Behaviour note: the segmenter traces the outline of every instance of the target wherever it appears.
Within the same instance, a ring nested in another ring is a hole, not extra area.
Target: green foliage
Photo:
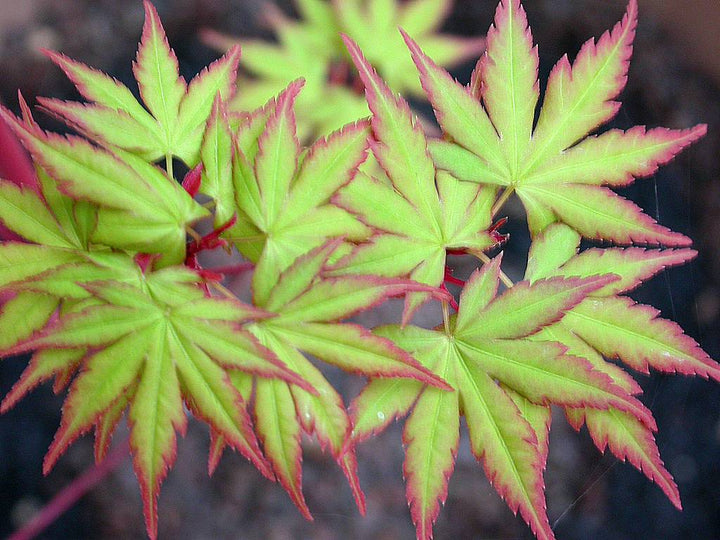
[[[272,43],[256,39],[234,38],[208,30],[203,37],[207,43],[224,52],[239,44],[242,49],[241,67],[251,76],[242,82],[242,88],[230,105],[231,110],[247,111],[259,107],[297,78],[305,78],[306,86],[297,103],[300,133],[303,140],[329,132],[369,115],[367,105],[354,84],[348,54],[340,38],[341,32],[356,40],[369,60],[396,91],[407,92],[415,98],[424,98],[417,74],[397,28],[401,27],[411,34],[440,65],[451,67],[478,55],[483,50],[484,38],[464,38],[436,33],[452,6],[453,0],[412,0],[401,2],[394,0],[293,0],[301,19],[290,19],[272,5],[265,6],[265,19],[276,35],[278,42]]]
[[[539,538],[554,538],[545,509],[544,482],[551,405],[560,406],[575,429],[585,424],[597,446],[636,466],[680,508],[680,495],[654,444],[655,420],[639,399],[640,387],[623,367],[720,379],[720,367],[674,322],[660,318],[654,307],[636,304],[625,294],[666,267],[682,264],[695,257],[688,238],[664,227],[610,189],[649,175],[705,132],[705,125],[683,130],[633,128],[595,133],[618,111],[638,15],[635,0],[615,29],[584,45],[572,65],[564,56],[552,70],[536,125],[538,55],[519,0],[502,0],[487,38],[487,50],[466,87],[438,66],[456,61],[475,45],[432,35],[449,5],[443,1],[298,0],[303,22],[273,18],[280,46],[242,42],[246,68],[260,77],[234,97],[240,51],[236,46],[186,85],[153,6],[145,1],[146,18],[134,70],[142,103],[121,82],[56,53],[47,53],[75,83],[87,103],[41,99],[42,106],[83,136],[62,136],[41,130],[24,104],[22,119],[4,109],[0,112],[32,158],[36,174],[0,180],[0,221],[18,237],[0,244],[0,286],[5,301],[0,316],[0,354],[33,353],[26,369],[0,407],[5,412],[37,385],[54,378],[56,392],[68,387],[61,423],[44,463],[46,473],[76,438],[94,429],[97,461],[104,457],[117,424],[127,410],[133,461],[143,497],[148,535],[157,536],[157,497],[176,454],[176,433],[186,430],[187,411],[210,426],[210,470],[228,445],[246,456],[267,478],[279,481],[306,518],[312,519],[302,491],[302,434],[314,436],[344,471],[361,512],[365,501],[357,476],[356,446],[405,414],[407,497],[418,538],[430,538],[453,469],[464,415],[472,451],[498,492]],[[513,193],[523,202],[532,239],[524,280],[513,284],[501,269],[498,211]],[[403,297],[406,306],[400,323],[369,329],[347,320],[393,297]],[[325,363],[370,380],[348,409],[322,371]],[[429,137],[399,91],[419,93],[418,79],[435,110],[443,138]],[[340,86],[324,84],[334,63],[348,58],[355,64],[368,101]],[[433,329],[412,325],[416,310],[427,301],[440,302],[443,317]],[[466,283],[452,277],[447,254],[472,256],[478,267]],[[249,291],[229,290],[224,275],[252,269]],[[202,252],[225,247],[229,265],[204,269]],[[184,180],[174,177],[173,157],[191,168]],[[622,245],[579,249],[582,238]],[[300,141],[319,130],[324,135],[306,148]],[[462,286],[458,299],[448,292],[447,283]]]

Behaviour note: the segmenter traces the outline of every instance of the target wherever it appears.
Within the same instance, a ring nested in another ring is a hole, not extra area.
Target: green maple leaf
[[[466,416],[472,452],[483,463],[487,476],[512,510],[521,514],[538,538],[553,538],[545,511],[543,472],[547,450],[550,404],[598,409],[614,408],[628,413],[653,427],[653,418],[641,403],[584,359],[565,354],[566,348],[558,343],[539,342],[530,338],[542,328],[554,323],[589,294],[613,281],[614,276],[597,276],[590,278],[558,278],[520,283],[498,296],[501,257],[497,257],[470,278],[461,295],[458,315],[436,330],[392,325],[376,329],[374,333],[392,340],[456,390],[451,393],[403,380],[372,380],[352,404],[353,440],[357,442],[382,429],[395,417],[412,411],[406,423],[403,437],[406,447],[405,471],[408,501],[419,538],[432,538],[432,526],[447,495],[447,484],[453,468],[459,442],[459,415]]]
[[[266,312],[233,300],[206,297],[198,286],[199,278],[195,272],[177,266],[146,274],[137,271],[138,282],[94,281],[83,285],[90,300],[75,305],[39,332],[5,350],[5,355],[36,350],[33,359],[19,381],[3,402],[1,410],[5,411],[34,386],[55,375],[79,372],[68,392],[59,429],[45,459],[44,472],[48,472],[68,446],[79,436],[94,427],[96,431],[96,455],[102,458],[112,432],[124,410],[129,406],[130,438],[134,466],[141,486],[148,532],[153,539],[157,534],[157,500],[161,482],[175,461],[176,431],[185,432],[187,420],[183,404],[220,434],[225,442],[242,453],[269,478],[274,477],[259,448],[243,398],[231,383],[230,374],[239,371],[299,384],[308,391],[314,391],[310,385],[241,327],[244,322],[269,316]],[[73,275],[65,275],[56,282],[65,281],[66,287],[75,286]]]
[[[395,91],[408,92],[417,98],[423,96],[417,75],[396,28],[402,25],[443,66],[453,66],[479,53],[485,44],[482,38],[470,39],[436,33],[452,6],[452,0],[412,0],[400,3],[396,0],[295,0],[301,20],[289,19],[273,8],[266,18],[277,35],[278,43],[274,44],[260,40],[231,38],[211,31],[205,33],[206,41],[221,51],[240,43],[243,53],[242,65],[253,77],[244,81],[243,90],[233,100],[233,110],[253,110],[261,105],[295,79],[302,77],[307,80],[307,87],[298,100],[298,115],[302,138],[335,130],[368,114],[367,103],[350,87],[347,55],[338,34],[345,33],[357,41],[380,73]]]
[[[416,0],[400,3],[395,0],[346,0],[333,2],[340,32],[346,34],[358,44],[369,61],[394,91],[417,97],[423,97],[422,87],[401,39],[397,32],[398,27],[404,28],[441,66],[451,67],[471,58],[480,52],[485,46],[485,38],[464,38],[436,33],[438,29],[452,8],[452,0]]]
[[[371,149],[389,181],[374,178],[360,172],[334,199],[337,204],[357,215],[366,223],[378,231],[368,242],[359,246],[347,259],[340,261],[335,274],[355,273],[394,276],[408,275],[413,280],[436,287],[443,283],[447,249],[458,250],[479,254],[496,243],[487,230],[491,224],[490,210],[496,193],[494,189],[459,181],[447,173],[436,171],[427,149],[427,141],[421,127],[402,98],[395,96],[364,57],[355,43],[345,37],[347,46],[365,84],[368,101],[373,114],[372,123],[374,138]],[[403,320],[407,320],[427,295],[413,295],[409,298]]]
[[[307,82],[297,102],[298,129],[300,139],[304,141],[318,135],[334,131],[347,124],[369,115],[366,102],[356,91],[339,81],[331,81],[335,66],[334,51],[339,50],[335,42],[340,42],[334,25],[317,28],[292,22],[283,17],[270,20],[283,22],[274,25],[280,43],[275,44],[261,40],[233,38],[208,30],[203,35],[205,40],[217,49],[225,51],[239,45],[242,50],[242,67],[254,76],[242,78],[242,91],[237,93],[230,103],[231,111],[252,111],[262,106],[272,97],[284,90],[292,81],[302,78]],[[322,35],[316,35],[316,30],[322,30]]]
[[[538,59],[524,10],[518,0],[505,0],[499,4],[488,38],[487,50],[475,70],[469,87],[462,86],[424,54],[418,44],[405,35],[426,92],[447,140],[435,141],[430,148],[436,164],[461,179],[504,188],[503,200],[515,192],[525,207],[531,232],[535,235],[551,222],[559,221],[569,225],[588,238],[605,239],[622,244],[638,243],[682,246],[690,244],[689,239],[658,224],[633,204],[604,186],[627,186],[637,177],[650,175],[682,149],[705,133],[707,127],[702,124],[687,130],[635,127],[627,131],[611,130],[599,135],[587,135],[615,116],[620,104],[612,100],[621,92],[625,83],[637,20],[637,2],[631,0],[625,18],[596,43],[591,39],[583,46],[573,64],[564,55],[551,72],[537,122],[534,127],[535,111],[539,96],[537,73]]]
[[[234,94],[236,73],[241,50],[236,46],[193,79],[188,85],[180,75],[176,56],[170,47],[154,6],[145,0],[145,22],[134,68],[134,72],[142,99],[142,105],[128,88],[114,78],[58,53],[48,52],[48,56],[60,67],[73,82],[82,96],[92,103],[66,102],[55,99],[40,99],[40,103],[48,110],[93,140],[113,148],[117,147],[136,154],[149,161],[155,161],[163,157],[169,162],[172,156],[178,157],[191,167],[197,166],[202,136],[216,93],[228,100]]]
[[[90,250],[89,236],[97,216],[97,209],[87,202],[73,200],[60,192],[52,179],[39,166],[36,170],[38,183],[31,187],[20,185],[0,179],[0,222],[27,242],[4,242],[0,247],[0,288],[7,296],[0,318],[4,329],[0,343],[0,348],[8,348],[29,337],[44,326],[58,307],[66,291],[64,286],[54,287],[50,281],[45,281],[47,276],[70,268],[77,269],[77,278],[112,279],[124,274],[126,257],[112,257],[107,252]],[[1,114],[17,129],[41,133],[29,115],[26,122],[22,125],[4,109]]]
[[[42,131],[36,126],[21,122],[3,108],[0,112],[9,123],[36,163],[44,169],[49,177],[44,184],[47,195],[38,199],[30,192],[10,194],[11,187],[6,188],[7,197],[15,197],[17,204],[23,203],[21,211],[32,219],[43,219],[42,223],[22,222],[20,214],[7,217],[15,222],[10,226],[23,236],[33,234],[33,240],[41,244],[89,249],[89,245],[99,245],[139,252],[163,254],[163,264],[167,265],[183,261],[185,256],[186,227],[210,213],[190,197],[166,172],[130,153],[117,148],[112,151],[96,147],[84,139],[73,136],[66,137]],[[48,237],[57,228],[56,238]]]
[[[305,517],[312,519],[301,490],[301,469],[302,453],[300,438],[303,432],[317,437],[322,447],[327,447],[348,478],[360,510],[364,514],[364,497],[359,487],[354,450],[346,448],[350,422],[341,397],[319,370],[303,353],[308,354],[351,373],[372,377],[403,377],[416,379],[420,385],[428,384],[448,389],[443,380],[420,365],[407,353],[386,339],[375,335],[359,325],[337,322],[378,304],[387,298],[413,291],[435,292],[429,287],[400,279],[385,279],[373,276],[318,277],[332,253],[341,244],[335,239],[299,258],[281,274],[266,300],[257,305],[265,311],[276,315],[252,323],[246,327],[266,347],[271,350],[292,370],[311,384],[315,394],[281,380],[256,379],[254,405],[257,430],[267,456],[278,478]],[[247,387],[248,382],[235,377],[236,384]]]
[[[346,211],[332,204],[330,200],[339,187],[350,181],[366,155],[368,127],[366,122],[358,122],[319,140],[303,153],[296,137],[294,101],[302,86],[302,81],[297,81],[264,107],[245,117],[239,127],[234,148],[232,171],[237,219],[237,224],[223,235],[244,255],[256,264],[253,280],[253,294],[257,305],[264,305],[281,272],[287,269],[296,258],[325,243],[329,238],[344,237],[354,240],[366,238],[370,232],[367,227]]]
[[[720,381],[720,367],[676,323],[658,317],[659,312],[650,306],[637,304],[621,294],[631,290],[666,267],[684,263],[694,257],[696,252],[689,249],[648,250],[636,247],[601,249],[588,249],[579,253],[580,235],[563,224],[553,224],[535,239],[530,252],[526,277],[529,281],[561,276],[587,276],[606,273],[618,274],[620,279],[597,290],[567,313],[563,320],[537,334],[535,338],[564,343],[570,354],[587,359],[596,370],[606,373],[618,385],[635,395],[641,392],[639,385],[624,370],[602,358],[617,358],[636,371],[647,374],[650,367],[661,372],[703,376]],[[569,408],[566,415],[577,430],[585,423],[596,445],[603,452],[607,445],[616,456],[631,463],[658,485],[676,507],[681,508],[680,495],[670,473],[665,469],[654,440],[652,429],[627,412],[611,408],[605,410]]]

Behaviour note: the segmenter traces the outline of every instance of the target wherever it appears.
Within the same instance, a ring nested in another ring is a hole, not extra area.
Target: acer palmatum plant
[[[665,268],[695,257],[688,238],[662,226],[610,189],[649,175],[705,132],[705,125],[685,130],[635,128],[596,133],[620,108],[614,100],[624,87],[637,19],[636,0],[613,30],[585,44],[572,64],[564,56],[551,72],[539,115],[538,59],[523,7],[515,0],[499,4],[484,53],[467,87],[456,82],[406,32],[400,31],[444,136],[429,140],[403,97],[393,93],[351,37],[341,36],[364,86],[371,119],[354,122],[302,148],[294,109],[304,81],[294,81],[258,110],[238,112],[228,105],[234,98],[239,51],[237,46],[186,84],[153,6],[145,1],[146,18],[134,71],[142,102],[117,80],[52,51],[47,55],[65,71],[87,102],[40,99],[42,107],[83,136],[62,136],[41,130],[23,100],[20,119],[3,109],[1,114],[32,158],[33,170],[20,152],[0,183],[0,219],[15,236],[0,244],[0,285],[3,291],[0,345],[4,356],[33,353],[27,368],[0,406],[5,412],[39,383],[54,378],[56,392],[68,388],[61,424],[43,464],[47,473],[75,438],[94,429],[96,461],[103,460],[117,424],[127,412],[133,461],[143,497],[148,536],[157,536],[157,500],[162,482],[175,459],[176,433],[187,429],[187,411],[210,426],[209,468],[212,472],[226,446],[241,452],[269,479],[279,481],[305,517],[312,518],[302,493],[302,433],[314,435],[345,473],[361,513],[365,500],[357,476],[356,446],[405,414],[407,497],[418,538],[429,538],[453,470],[464,415],[472,450],[499,494],[539,538],[554,538],[545,509],[544,482],[551,405],[560,406],[575,429],[585,424],[597,446],[638,467],[680,509],[680,494],[654,443],[655,420],[640,399],[641,388],[622,366],[720,379],[720,367],[674,323],[623,295]],[[525,207],[532,240],[524,280],[514,284],[502,270],[500,208],[515,194]],[[347,411],[342,398],[308,356],[370,379]],[[397,295],[406,303],[400,323],[368,329],[345,320]],[[416,310],[427,301],[440,302],[444,319],[433,329],[412,325]],[[252,270],[251,304],[223,285],[224,274]],[[236,248],[246,262],[205,269],[203,251]],[[479,267],[465,284],[452,276],[447,254],[472,256]],[[172,160],[180,159],[191,172],[176,179]],[[582,238],[605,242],[605,247],[580,248]],[[458,298],[448,293],[447,283],[462,287]],[[197,233],[198,222],[209,222],[211,233]]]

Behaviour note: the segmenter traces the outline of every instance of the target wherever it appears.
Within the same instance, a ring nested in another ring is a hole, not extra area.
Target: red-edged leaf
[[[146,349],[157,336],[157,328],[150,327],[130,334],[91,356],[86,362],[86,368],[73,384],[63,410],[61,425],[46,456],[43,468],[46,474],[52,468],[59,457],[78,436],[91,429],[103,413],[132,385],[139,373],[143,373],[148,368],[143,366],[146,360]]]
[[[459,442],[459,402],[457,394],[430,387],[425,389],[420,396],[405,426],[403,433],[403,441],[406,446],[406,456],[403,469],[406,481],[407,497],[413,522],[415,524],[418,538],[427,539],[432,538],[432,527],[439,513],[440,505],[444,503],[447,496],[447,485],[453,470]]]
[[[435,193],[434,178],[435,174],[434,167],[427,150],[427,143],[420,125],[413,120],[406,102],[400,98],[395,97],[390,90],[363,56],[356,44],[345,35],[344,41],[365,85],[368,103],[373,114],[372,122],[373,130],[379,142],[373,148],[373,152],[383,168],[392,180],[395,187],[429,222],[433,230],[439,231],[440,207]]]
[[[632,368],[647,373],[650,366],[659,371],[702,376],[720,381],[720,366],[709,357],[692,338],[684,334],[682,330],[676,323],[658,317],[659,312],[652,307],[638,304],[628,298],[623,297],[589,298],[566,316],[566,324],[579,336],[608,357],[618,357]]]
[[[691,249],[684,249],[652,250],[631,247],[627,248],[588,249],[569,260],[558,269],[555,275],[574,276],[585,276],[595,274],[616,274],[619,279],[591,293],[592,296],[608,296],[628,292],[667,267],[684,264],[695,257],[697,252]]]
[[[343,276],[327,278],[316,284],[309,290],[285,305],[280,316],[283,321],[333,321],[351,317],[361,311],[369,309],[379,304],[388,298],[414,292],[421,292],[433,294],[440,298],[445,298],[444,294],[433,287],[401,279],[382,278],[371,276]]]
[[[633,416],[627,413],[611,408],[607,410],[586,409],[581,411],[570,411],[569,414],[577,414],[582,415],[595,444],[603,452],[607,446],[615,456],[624,461],[628,461],[659,486],[668,498],[678,510],[682,509],[678,488],[669,472],[665,469],[651,431]]]
[[[543,104],[534,133],[533,159],[527,163],[528,170],[544,156],[558,154],[595,128],[615,116],[621,104],[613,100],[624,89],[637,23],[637,0],[630,0],[625,16],[611,31],[603,34],[596,44],[592,38],[584,44],[571,67],[568,57],[564,55],[551,71]]]
[[[258,382],[256,389],[255,406],[255,422],[266,453],[280,482],[289,494],[291,498],[306,519],[313,520],[301,491],[302,477],[302,470],[301,466],[302,454],[300,443],[301,429],[296,417],[295,408],[291,392],[287,385],[280,381],[269,380]]]
[[[153,539],[157,537],[157,502],[161,484],[176,459],[176,431],[186,432],[187,419],[182,406],[182,400],[176,372],[168,353],[168,344],[161,330],[155,337],[152,351],[145,363],[129,412],[130,433],[130,444],[132,451],[134,468],[140,484],[144,506],[145,522],[148,535]]]
[[[406,101],[394,94],[365,58],[356,43],[345,35],[344,41],[365,85],[368,102],[373,113],[372,124],[375,140],[371,145],[375,157],[390,181],[388,183],[360,174],[336,196],[335,202],[360,218],[366,224],[381,231],[372,241],[361,246],[334,269],[335,274],[366,273],[379,273],[386,276],[407,276],[416,281],[437,287],[443,283],[446,249],[453,249],[479,252],[493,245],[494,241],[487,232],[491,221],[489,204],[485,205],[479,192],[462,188],[459,181],[450,175],[437,175],[429,152],[426,138],[419,123],[412,115]],[[407,297],[403,319],[406,323],[429,295],[413,294]],[[378,200],[387,202],[378,206]]]
[[[633,182],[635,178],[649,176],[655,173],[660,165],[666,163],[686,147],[705,135],[707,129],[704,124],[685,130],[671,130],[664,128],[658,128],[647,130],[642,126],[637,126],[625,132],[620,130],[611,130],[597,137],[589,137],[541,166],[525,181],[529,184],[542,183],[562,184],[569,183],[600,185],[624,186]]]
[[[165,132],[166,142],[168,146],[172,143],[170,136],[177,122],[181,102],[187,90],[186,82],[179,75],[179,69],[176,56],[170,48],[163,28],[155,8],[149,1],[144,0],[145,21],[136,60],[133,69],[144,102],[154,117],[158,119]]]
[[[304,323],[302,325],[292,329],[286,326],[279,328],[273,327],[277,332],[288,337],[296,347],[339,367],[346,371],[372,377],[406,377],[416,379],[424,383],[448,390],[449,388],[443,380],[421,366],[410,356],[397,347],[390,341],[373,335],[367,330],[359,326],[350,324]]]
[[[499,137],[486,111],[468,89],[459,84],[447,72],[432,61],[410,37],[406,35],[405,40],[420,74],[422,85],[435,111],[436,117],[442,129],[457,143],[481,158],[486,164],[481,182],[507,185],[508,166]]]
[[[589,294],[615,279],[611,274],[583,280],[550,278],[545,280],[539,280],[531,284],[525,281],[517,284],[485,307],[482,312],[483,318],[474,319],[459,315],[455,334],[469,337],[496,338],[508,339],[528,336],[544,327],[560,320],[566,312],[578,304]],[[477,278],[479,274],[475,274],[465,287],[469,289],[476,285],[470,282]]]
[[[74,84],[82,96],[110,110],[119,111],[126,114],[145,129],[152,137],[158,139],[162,136],[161,131],[157,123],[152,117],[142,106],[127,87],[112,77],[56,52],[50,51],[43,51],[53,62],[60,67]],[[59,113],[63,111],[52,108],[53,112]],[[58,103],[50,101],[54,106]],[[75,116],[78,109],[74,108]]]
[[[405,38],[419,71],[422,83],[444,133],[444,141],[434,142],[431,148],[437,166],[466,181],[507,187],[502,202],[515,191],[524,203],[531,233],[535,237],[556,220],[566,223],[586,237],[624,244],[636,243],[675,246],[687,246],[689,239],[658,224],[633,205],[600,185],[626,185],[635,178],[652,174],[658,167],[706,132],[704,124],[687,130],[636,127],[624,132],[617,130],[582,139],[617,114],[619,103],[613,101],[625,85],[637,20],[637,1],[630,0],[624,19],[597,41],[588,40],[572,65],[565,55],[552,70],[535,130],[533,124],[538,93],[537,80],[538,59],[524,11],[518,0],[504,0],[498,5],[494,23],[489,32],[487,52],[475,68],[469,88],[463,87],[430,60],[410,38]]]
[[[482,72],[482,100],[502,143],[505,157],[512,175],[516,174],[523,164],[523,159],[530,144],[536,105],[539,97],[538,68],[538,57],[537,48],[533,46],[532,34],[529,28],[525,11],[518,0],[506,0],[498,4],[494,22],[487,34],[487,50],[478,67]],[[413,51],[417,60],[422,59],[418,51]]]
[[[528,210],[532,211],[532,205],[539,204],[553,211],[558,219],[581,233],[584,237],[611,240],[616,243],[628,245],[633,243],[682,247],[690,245],[692,241],[685,236],[660,225],[649,216],[643,213],[638,206],[606,188],[594,186],[566,184],[544,186],[534,184],[525,186],[519,191],[519,195]],[[541,230],[532,230],[536,235]]]
[[[266,124],[265,129],[258,139],[258,152],[255,164],[255,173],[258,183],[263,212],[267,222],[272,223],[278,218],[279,213],[283,206],[283,201],[289,190],[296,170],[298,157],[300,152],[299,143],[297,139],[294,113],[293,108],[295,100],[303,85],[303,81],[296,81],[277,97],[277,103]]]
[[[233,142],[226,111],[218,93],[215,99],[200,148],[200,154],[202,161],[202,178],[200,191],[214,199],[216,203],[215,218],[215,225],[218,226],[230,220],[235,212],[234,193],[232,182],[232,162]]]
[[[54,376],[59,375],[66,369],[74,367],[85,355],[86,351],[82,349],[50,349],[35,353],[28,366],[23,372],[20,378],[13,386],[0,405],[0,413],[4,413],[9,410],[29,392],[38,385]]]
[[[119,397],[115,401],[106,411],[101,414],[95,425],[94,459],[96,463],[100,463],[107,455],[113,434],[127,407],[135,391],[134,385],[127,389],[126,394]]]
[[[487,477],[513,512],[519,512],[538,538],[554,538],[546,513],[542,472],[544,464],[543,454],[538,447],[538,440],[535,431],[505,391],[497,385],[495,381],[470,360],[457,366],[456,384],[461,396],[461,406],[467,421],[472,451],[477,460],[482,460]]]
[[[649,410],[636,399],[614,384],[607,375],[595,371],[585,359],[563,355],[565,348],[556,343],[539,343],[520,340],[507,341],[495,340],[486,342],[462,341],[458,346],[463,355],[477,364],[481,369],[535,403],[544,404],[554,403],[572,406],[587,406],[597,408],[612,406],[635,415],[649,427],[655,430],[656,424]]]

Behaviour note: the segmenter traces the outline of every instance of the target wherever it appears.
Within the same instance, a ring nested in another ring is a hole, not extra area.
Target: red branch
[[[75,504],[79,499],[93,488],[121,464],[129,454],[127,439],[110,452],[104,460],[87,470],[74,480],[57,494],[27,523],[23,527],[12,534],[7,540],[30,540],[38,536],[60,516]]]

